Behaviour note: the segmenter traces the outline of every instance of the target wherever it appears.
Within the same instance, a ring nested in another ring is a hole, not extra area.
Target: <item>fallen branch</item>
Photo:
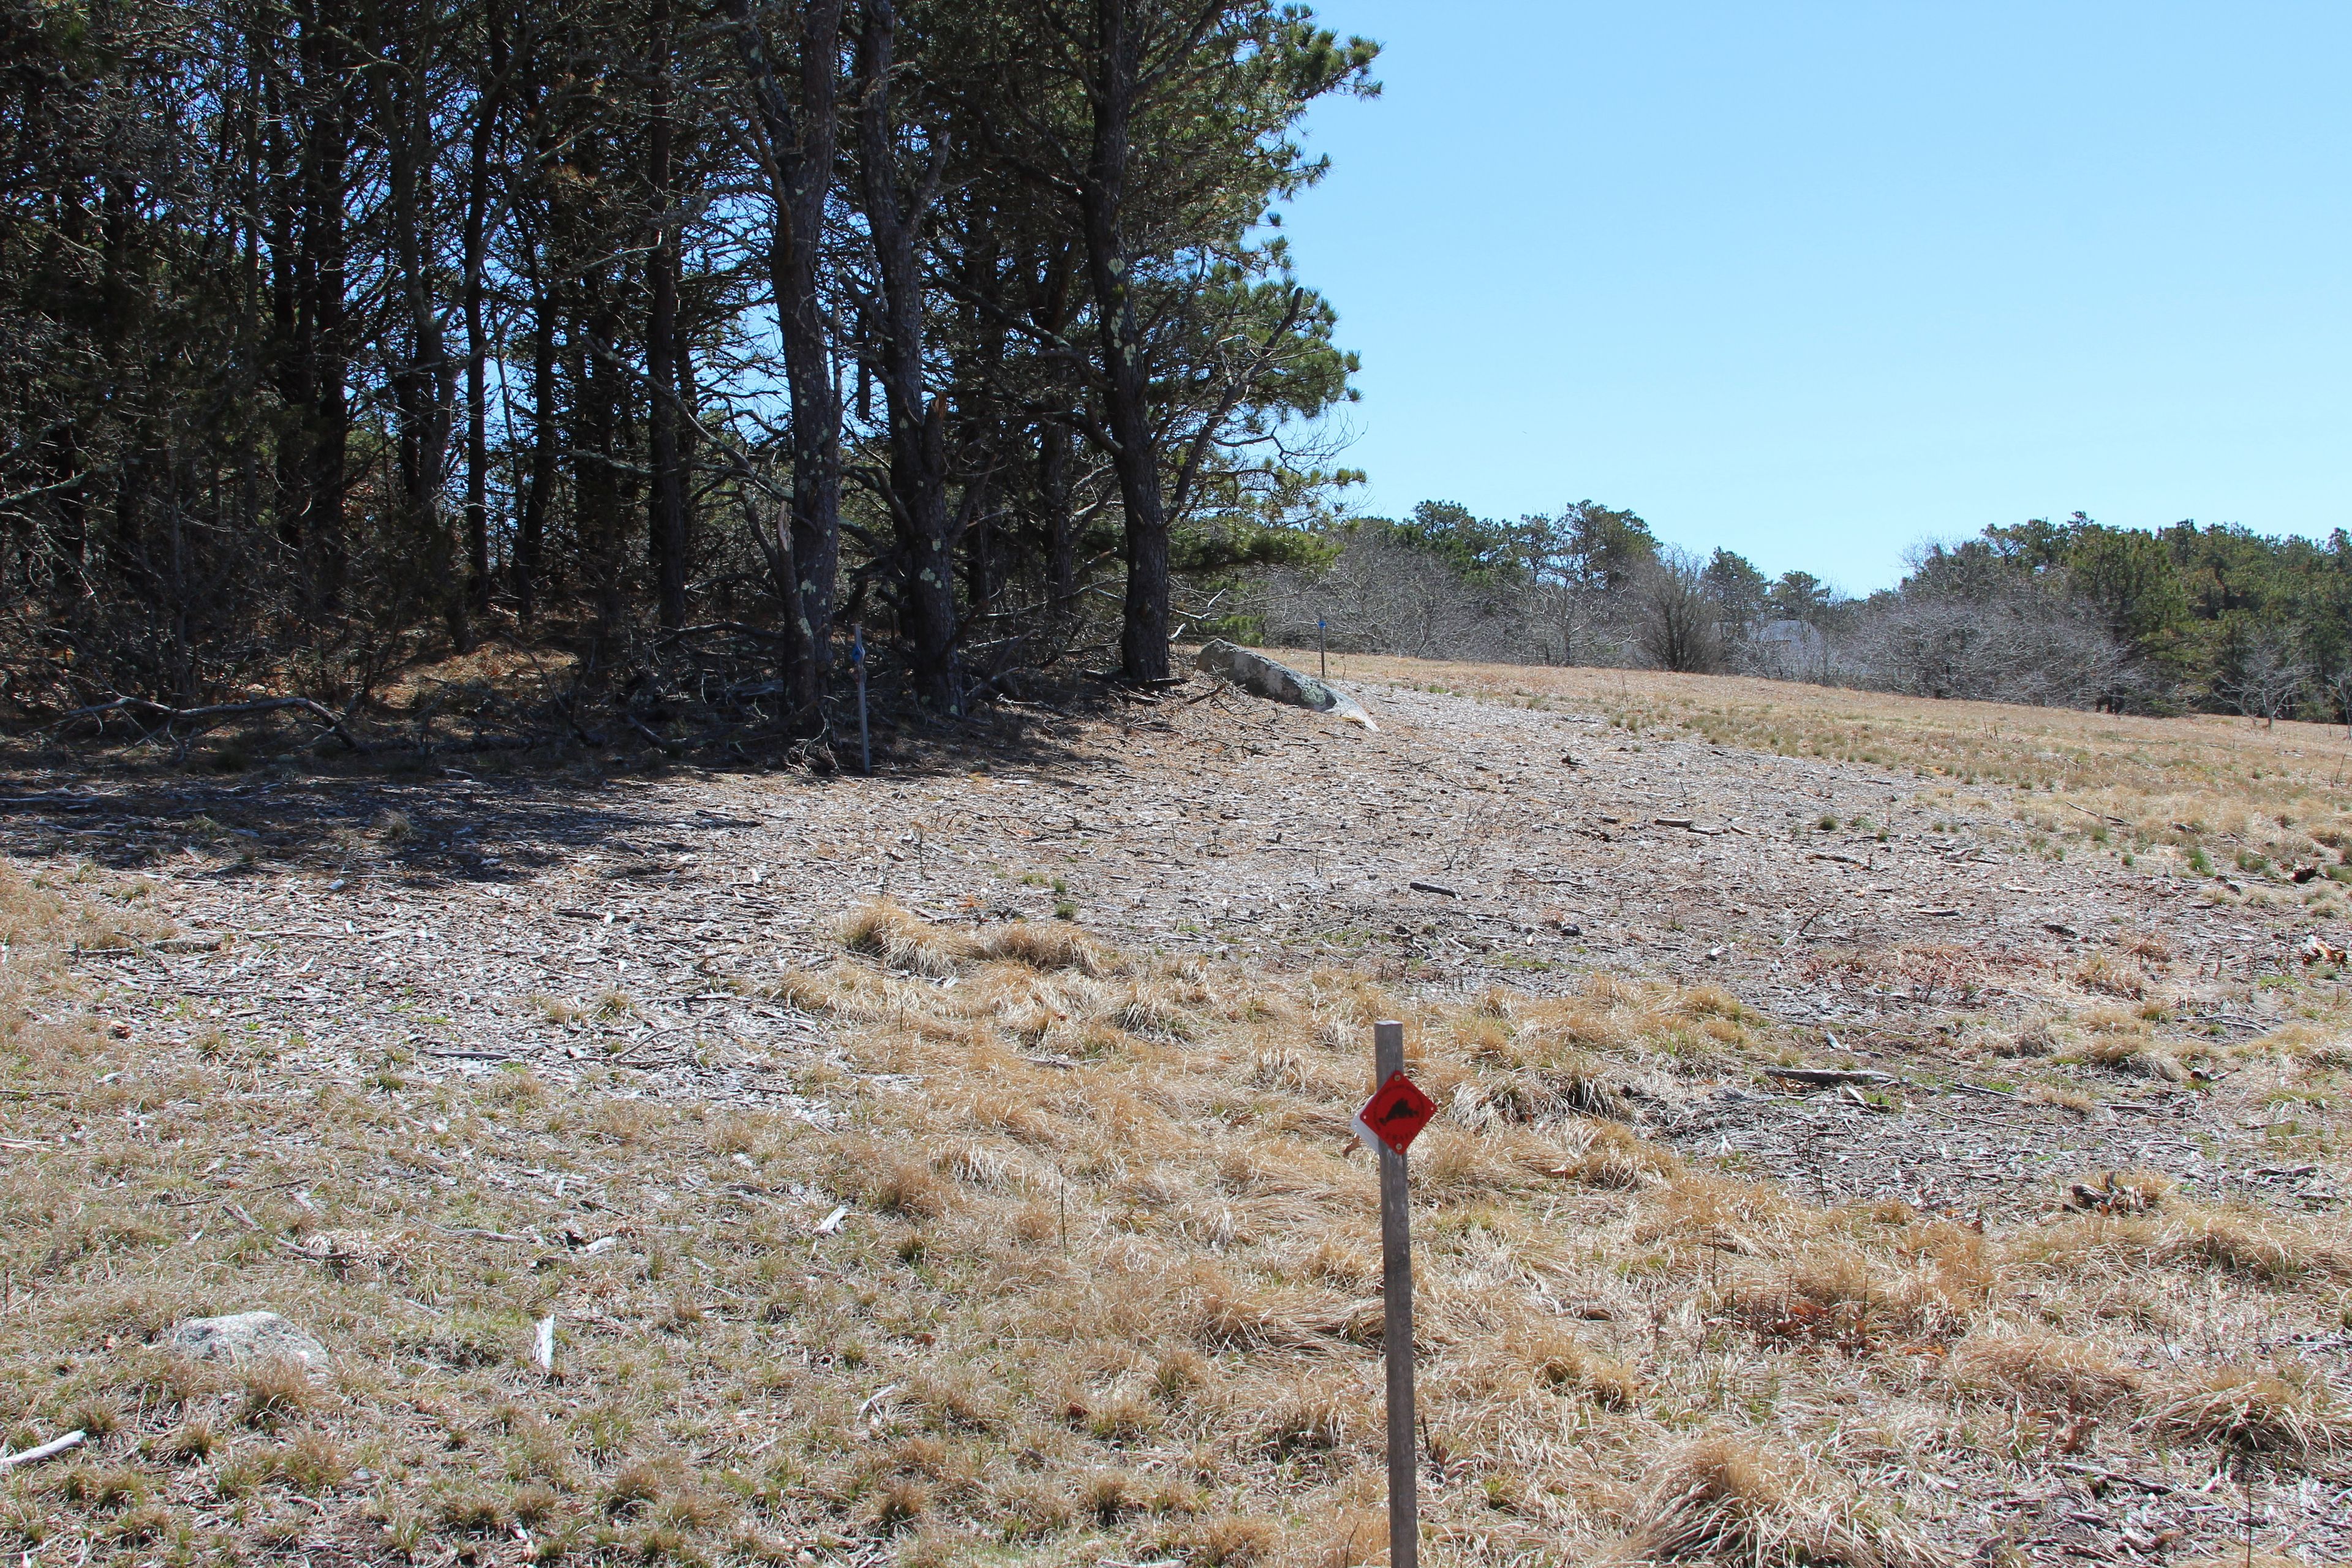
[[[369,754],[380,748],[358,739],[347,728],[345,719],[310,698],[283,697],[184,709],[141,698],[121,697],[111,701],[71,710],[46,728],[55,728],[79,719],[102,718],[113,713],[136,713],[160,719],[167,734],[175,724],[195,721],[206,728],[233,718],[288,710],[305,712],[316,719],[354,752]]]
[[[675,757],[684,754],[687,747],[682,743],[666,740],[633,715],[625,715],[625,721],[648,742],[666,756]]]
[[[0,1456],[0,1472],[22,1466],[39,1462],[81,1446],[87,1437],[84,1430],[77,1429],[47,1443],[16,1453]]]
[[[2102,1483],[2126,1485],[2154,1495],[2168,1495],[2182,1489],[2168,1483],[2147,1479],[2088,1465],[2061,1461],[2056,1465],[2057,1468],[2091,1479]]]
[[[1813,911],[1793,931],[1783,937],[1780,945],[1785,948],[1806,935],[1812,924],[1823,915],[1838,906],[1829,903]]]
[[[94,795],[78,795],[63,792],[24,795],[0,796],[0,809],[9,809],[50,806],[61,806],[69,812],[89,809],[100,804],[101,797]]]
[[[74,957],[120,956],[140,952],[219,952],[225,944],[224,937],[168,937],[121,945],[96,948],[75,947],[69,951]]]
[[[1183,706],[1189,706],[1216,697],[1232,689],[1231,684],[1221,678],[1216,678],[1208,689],[1184,700]]]
[[[1769,1067],[1763,1069],[1768,1075],[1798,1082],[1827,1087],[1854,1084],[1898,1084],[1904,1081],[1893,1074],[1866,1069],[1816,1068]]]

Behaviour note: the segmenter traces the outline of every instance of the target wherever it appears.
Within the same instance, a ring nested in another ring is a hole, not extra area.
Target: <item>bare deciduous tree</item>
[[[2290,711],[2303,697],[2311,679],[2311,668],[2302,659],[2290,633],[2267,627],[2248,637],[2232,667],[2218,684],[2240,714],[2271,728],[2278,716]]]
[[[2338,668],[2326,679],[2324,685],[2336,705],[2338,720],[2347,727],[2347,737],[2352,737],[2352,663]]]
[[[1297,647],[1314,643],[1318,617],[1328,623],[1328,646],[1340,651],[1400,654],[1407,657],[1526,661],[1526,623],[1512,598],[1481,594],[1436,556],[1368,532],[1353,536],[1328,565],[1319,570],[1281,569],[1269,574],[1257,589],[1254,608],[1269,641]]]
[[[1628,595],[1631,622],[1636,643],[1650,663],[1664,669],[1680,672],[1708,672],[1723,667],[1727,642],[1722,605],[1709,584],[1704,562],[1678,547],[1665,546],[1632,575]]]
[[[2124,649],[2093,615],[2027,587],[1985,595],[1952,593],[1891,594],[1869,608],[1848,642],[1845,658],[1858,683],[1917,695],[2073,707],[2094,707],[2114,688],[2127,666]]]

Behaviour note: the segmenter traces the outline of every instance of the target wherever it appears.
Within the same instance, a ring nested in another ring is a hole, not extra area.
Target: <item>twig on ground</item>
[[[299,697],[284,697],[190,708],[176,708],[147,699],[124,696],[107,703],[89,706],[66,713],[47,728],[53,729],[79,719],[103,717],[112,713],[142,714],[162,720],[164,732],[169,735],[175,724],[198,721],[205,730],[233,718],[290,710],[309,713],[356,753],[372,754],[381,748],[359,739],[347,729],[346,716],[339,716],[314,700]]]
[[[44,1444],[16,1453],[0,1456],[0,1471],[42,1461],[79,1447],[86,1441],[86,1432],[77,1429]]]

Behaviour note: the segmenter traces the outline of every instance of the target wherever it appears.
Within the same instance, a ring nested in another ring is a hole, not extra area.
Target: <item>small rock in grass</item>
[[[317,1338],[275,1313],[264,1310],[184,1321],[172,1330],[167,1343],[190,1359],[224,1361],[235,1365],[272,1359],[287,1359],[300,1362],[310,1371],[324,1370],[329,1363],[329,1352]]]

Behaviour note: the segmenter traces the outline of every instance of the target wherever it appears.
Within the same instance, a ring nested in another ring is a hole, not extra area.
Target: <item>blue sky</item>
[[[1737,548],[1771,573],[1801,565],[1859,593],[1893,582],[1911,542],[2078,509],[2116,525],[2157,526],[2184,518],[2322,536],[2352,518],[2352,5],[2090,4],[2069,0],[1851,4],[1324,0],[1324,24],[1381,41],[1381,99],[1318,107],[1307,142],[1335,166],[1285,217],[1300,277],[1334,300],[1343,342],[1365,358],[1346,462],[1371,472],[1360,506],[1394,515],[1432,496],[1508,517],[1588,497],[1640,510],[1668,541]]]

